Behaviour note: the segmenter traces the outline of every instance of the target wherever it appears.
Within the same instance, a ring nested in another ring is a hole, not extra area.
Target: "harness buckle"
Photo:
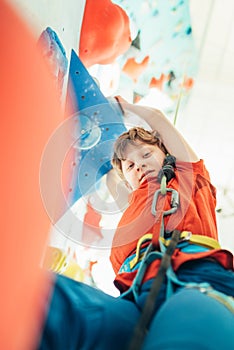
[[[190,241],[190,240],[192,236],[192,232],[190,231],[182,231],[180,237],[179,243],[185,242],[186,241]]]

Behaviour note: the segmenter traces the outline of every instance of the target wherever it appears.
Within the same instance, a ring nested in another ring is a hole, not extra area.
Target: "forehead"
[[[125,148],[124,155],[125,160],[126,160],[134,156],[135,155],[141,154],[145,152],[147,150],[155,150],[156,146],[157,145],[153,145],[138,141],[133,142],[135,143],[128,143],[126,147]]]

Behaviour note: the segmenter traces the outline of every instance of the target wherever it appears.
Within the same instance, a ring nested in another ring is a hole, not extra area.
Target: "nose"
[[[141,164],[137,164],[137,171],[139,171],[147,166],[143,163]]]

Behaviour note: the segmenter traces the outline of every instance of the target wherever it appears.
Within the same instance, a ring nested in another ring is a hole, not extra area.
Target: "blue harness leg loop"
[[[145,252],[143,259],[141,260],[139,268],[130,288],[125,292],[121,294],[122,299],[123,298],[129,299],[133,298],[136,302],[138,296],[147,267],[155,260],[157,259],[161,259],[163,254],[161,252],[157,251],[153,251],[153,246],[154,245],[150,244]]]

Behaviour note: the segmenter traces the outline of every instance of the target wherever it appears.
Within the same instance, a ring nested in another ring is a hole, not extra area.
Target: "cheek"
[[[128,188],[132,190],[133,189],[135,189],[138,185],[136,178],[134,174],[134,172],[125,172],[125,173],[123,172],[124,177],[126,181],[126,183],[130,186],[127,186]]]
[[[134,178],[131,172],[128,172],[124,173],[124,176],[127,182],[132,182],[133,178]]]
[[[156,170],[157,170],[161,169],[163,162],[163,158],[161,157],[155,157],[152,161]]]
[[[164,153],[161,153],[157,155],[154,160],[157,167],[157,168],[161,169],[161,167],[162,167],[165,156]]]
[[[124,167],[122,167],[122,173],[125,179],[127,178],[127,173]]]

